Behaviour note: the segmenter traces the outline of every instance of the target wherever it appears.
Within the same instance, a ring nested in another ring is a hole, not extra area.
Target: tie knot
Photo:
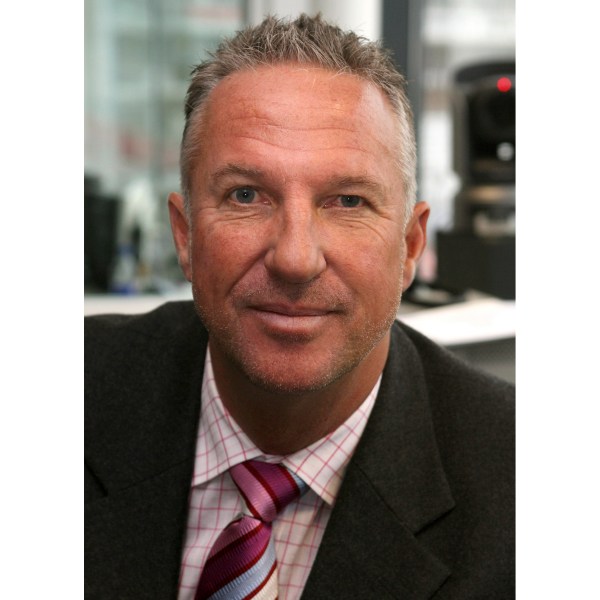
[[[280,464],[272,464],[255,460],[251,460],[231,467],[230,472],[233,480],[244,498],[249,509],[255,518],[267,523],[272,522],[275,518],[290,502],[299,497],[308,489],[306,484],[296,475]]]

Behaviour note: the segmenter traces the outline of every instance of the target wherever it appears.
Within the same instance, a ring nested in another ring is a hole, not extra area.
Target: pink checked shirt
[[[373,406],[379,387],[381,378],[359,408],[335,431],[306,448],[288,456],[265,455],[252,443],[225,409],[216,388],[210,356],[207,351],[201,397],[202,404],[190,503],[179,585],[179,600],[192,600],[204,564],[212,546],[220,533],[246,507],[228,472],[229,468],[245,460],[260,458],[270,462],[281,462],[305,481],[310,488],[303,497],[287,506],[273,524],[279,577],[279,596],[281,600],[293,600],[299,598],[303,590],[313,563],[341,483],[345,470],[363,431]]]

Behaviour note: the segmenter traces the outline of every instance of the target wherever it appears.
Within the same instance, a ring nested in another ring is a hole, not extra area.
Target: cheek
[[[205,294],[209,289],[215,292],[229,287],[245,273],[255,261],[260,252],[259,241],[262,238],[249,228],[232,226],[212,226],[199,230],[199,234],[194,236],[192,270],[193,278],[196,284],[205,288]]]
[[[395,297],[401,284],[403,257],[403,247],[395,240],[384,241],[366,234],[359,242],[358,238],[350,247],[351,251],[338,257],[338,263],[345,273],[348,283],[364,296],[376,304],[384,302],[387,297]]]

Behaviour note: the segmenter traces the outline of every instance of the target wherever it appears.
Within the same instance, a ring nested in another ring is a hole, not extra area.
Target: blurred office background
[[[354,29],[370,39],[381,39],[393,52],[396,63],[408,78],[408,91],[414,109],[419,151],[419,198],[430,203],[429,248],[420,265],[418,281],[408,295],[405,306],[428,307],[452,306],[455,311],[475,294],[476,300],[499,301],[482,309],[481,323],[467,327],[500,328],[492,335],[510,345],[502,350],[501,375],[514,378],[514,336],[510,301],[514,300],[514,182],[515,6],[512,0],[85,0],[85,278],[86,312],[111,309],[107,299],[137,299],[136,310],[144,308],[143,299],[150,297],[148,307],[163,298],[192,297],[188,286],[181,276],[172,243],[166,206],[167,193],[179,189],[178,155],[183,123],[183,102],[190,72],[224,37],[270,13],[285,16],[319,12],[345,29]],[[466,356],[474,349],[464,335],[457,336],[454,347],[464,346]],[[457,312],[452,323],[461,322]],[[438,258],[438,245],[445,249]]]

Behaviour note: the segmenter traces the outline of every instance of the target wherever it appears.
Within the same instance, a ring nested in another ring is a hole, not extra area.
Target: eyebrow
[[[265,172],[259,169],[251,167],[245,167],[238,164],[230,163],[218,169],[210,176],[210,180],[213,185],[218,183],[222,179],[231,176],[239,176],[255,179],[260,179],[265,177]],[[359,176],[335,176],[327,180],[327,185],[331,188],[354,187],[359,187],[367,189],[373,192],[381,192],[382,188],[381,185],[367,175],[361,175]]]
[[[333,187],[361,187],[376,191],[381,191],[381,185],[367,176],[344,176],[337,178],[332,178],[328,183]]]
[[[240,165],[232,164],[228,164],[213,173],[210,177],[212,183],[218,182],[219,180],[228,176],[240,176],[254,178],[259,178],[265,175],[261,170],[252,168],[244,167]]]

